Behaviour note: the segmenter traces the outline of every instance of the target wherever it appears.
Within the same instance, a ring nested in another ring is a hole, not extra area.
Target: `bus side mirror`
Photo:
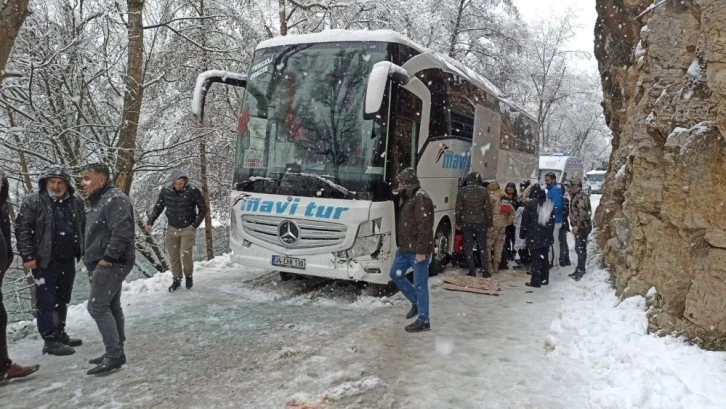
[[[374,119],[380,109],[386,86],[389,78],[394,82],[400,85],[405,85],[410,81],[412,77],[406,70],[399,66],[388,61],[380,61],[374,65],[369,75],[364,106],[364,119]]]
[[[227,85],[237,86],[246,88],[247,82],[247,77],[245,74],[216,70],[212,70],[201,73],[197,77],[192,102],[192,112],[199,122],[203,122],[204,110],[207,92],[213,83],[223,83]]]

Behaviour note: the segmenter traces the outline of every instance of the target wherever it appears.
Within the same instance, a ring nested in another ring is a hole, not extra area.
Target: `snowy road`
[[[20,363],[41,363],[41,370],[31,378],[0,385],[0,408],[346,408],[564,408],[721,408],[726,399],[726,353],[705,352],[673,338],[657,338],[645,334],[644,297],[633,297],[620,304],[607,283],[606,272],[594,270],[578,283],[566,278],[572,268],[554,269],[550,286],[529,293],[524,273],[501,272],[501,294],[497,297],[447,291],[441,287],[441,277],[432,279],[432,332],[411,335],[403,330],[408,303],[398,294],[390,298],[360,297],[354,287],[343,283],[322,285],[307,281],[279,282],[275,275],[243,269],[224,256],[197,266],[194,289],[168,293],[169,273],[125,284],[123,299],[127,321],[127,367],[106,377],[89,377],[87,360],[103,352],[100,337],[83,304],[71,308],[68,332],[86,342],[70,357],[40,356],[42,344],[31,326],[30,335],[10,343],[11,356]],[[446,274],[462,273],[451,269]]]

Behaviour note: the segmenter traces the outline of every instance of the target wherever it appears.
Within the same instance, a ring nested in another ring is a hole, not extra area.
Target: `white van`
[[[591,192],[599,194],[602,194],[604,182],[606,175],[607,171],[603,170],[593,170],[586,173],[586,179],[590,186]]]
[[[557,183],[561,183],[572,178],[577,178],[584,179],[584,162],[582,158],[576,157],[568,153],[554,153],[546,155],[539,155],[539,167],[538,180],[540,184],[544,185],[544,174],[551,172],[555,174]],[[586,183],[583,180],[583,188],[589,193]]]

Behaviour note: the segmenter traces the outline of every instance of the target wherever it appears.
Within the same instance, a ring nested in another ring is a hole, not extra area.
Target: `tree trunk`
[[[288,27],[287,23],[286,4],[286,0],[279,0],[279,8],[280,30],[280,34],[283,36],[287,35]]]
[[[200,170],[202,182],[201,187],[203,197],[207,210],[204,220],[205,220],[205,233],[206,251],[207,259],[211,261],[214,257],[213,238],[213,229],[211,215],[211,206],[209,194],[206,151],[206,141],[202,138],[199,145],[200,153]]]
[[[134,173],[136,141],[143,94],[143,59],[144,55],[143,32],[143,16],[144,0],[127,0],[128,14],[128,57],[127,74],[125,80],[125,88],[121,130],[117,148],[115,185],[128,195],[132,184]]]
[[[461,22],[466,0],[460,0],[457,11],[457,16],[452,29],[452,33],[450,39],[450,45],[448,53],[449,57],[455,58],[456,54],[456,46],[460,32],[459,31],[461,27]]]
[[[135,217],[137,225],[144,235],[144,241],[151,247],[152,253],[148,249],[141,245],[136,246],[137,250],[141,252],[144,256],[154,267],[159,272],[169,271],[169,266],[163,252],[158,242],[151,233],[146,233],[144,229],[144,224],[138,214],[137,212]]]
[[[5,68],[18,33],[27,16],[30,14],[28,7],[29,0],[4,0],[0,6],[0,84],[5,76]]]

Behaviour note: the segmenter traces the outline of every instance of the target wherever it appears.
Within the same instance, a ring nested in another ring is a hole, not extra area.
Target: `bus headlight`
[[[360,224],[358,230],[354,244],[350,249],[344,251],[336,252],[335,256],[339,258],[355,258],[363,256],[369,256],[376,258],[382,246],[383,238],[380,228],[381,224],[381,217],[373,220],[367,221]]]

